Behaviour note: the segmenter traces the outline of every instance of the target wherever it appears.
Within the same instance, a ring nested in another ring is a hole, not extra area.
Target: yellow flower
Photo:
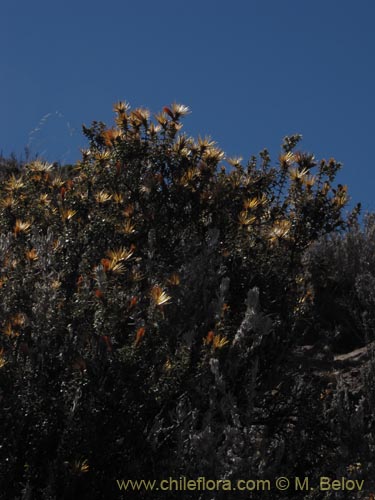
[[[189,107],[186,106],[181,104],[173,103],[171,107],[171,110],[174,115],[175,119],[177,120],[182,116],[184,116],[190,113],[190,111]]]
[[[310,189],[313,187],[316,181],[316,177],[311,175],[307,175],[302,181],[307,188]]]
[[[219,148],[211,147],[204,151],[202,158],[203,159],[208,162],[211,161],[216,163],[224,159],[225,157],[225,153],[221,150]]]
[[[15,337],[19,336],[19,333],[13,329],[11,322],[7,322],[3,330],[3,333],[7,336],[12,338]]]
[[[87,459],[81,460],[83,459],[79,459],[74,462],[73,468],[75,473],[80,474],[89,472],[89,466],[88,461]]]
[[[38,260],[38,256],[37,252],[35,248],[32,248],[32,249],[25,252],[26,259],[30,261],[34,261]]]
[[[61,211],[61,218],[64,220],[68,220],[72,219],[77,212],[77,211],[70,209],[64,209],[62,210]]]
[[[257,207],[261,204],[261,202],[259,198],[250,198],[252,199],[247,199],[245,200],[243,205],[244,205],[245,210],[258,208]]]
[[[116,250],[111,250],[107,251],[107,254],[109,258],[116,262],[129,260],[128,259],[134,254],[134,247],[129,249],[129,250],[124,247],[122,247]]]
[[[16,178],[14,174],[12,174],[10,178],[6,183],[6,190],[11,192],[14,191],[21,189],[23,186],[24,188],[24,182],[22,181],[22,177]]]
[[[238,220],[240,224],[245,226],[253,224],[257,219],[256,216],[252,215],[249,215],[247,211],[245,210],[246,211],[241,211],[239,215],[238,216]]]
[[[112,199],[112,195],[108,193],[103,190],[101,190],[101,191],[95,194],[95,199],[97,203],[102,204],[107,202],[111,200]]]
[[[292,168],[290,171],[290,176],[292,180],[296,180],[298,181],[303,180],[303,179],[309,172],[309,170],[305,168],[304,167],[301,171],[299,168]]]
[[[227,162],[234,167],[240,167],[243,159],[242,157],[232,157],[227,159]]]
[[[28,233],[31,227],[32,223],[27,221],[25,222],[19,219],[17,219],[13,230],[14,234],[17,235],[20,233]]]
[[[113,109],[116,113],[121,114],[123,114],[127,112],[130,108],[130,104],[125,101],[120,101],[116,103],[115,103],[113,107]]]
[[[48,164],[50,163],[39,161],[41,160],[37,160],[32,162],[26,167],[30,170],[30,171],[42,173],[43,172],[48,172],[53,168],[53,164]]]
[[[118,229],[121,233],[129,235],[135,232],[135,226],[131,221],[129,218],[124,224],[119,226]]]
[[[279,160],[281,167],[285,169],[286,168],[290,166],[295,160],[295,155],[291,152],[290,151],[288,152],[283,154],[279,156]]]
[[[216,144],[216,142],[212,140],[211,139],[211,138],[206,136],[206,137],[203,138],[199,136],[198,139],[198,147],[201,153],[207,149],[213,148]]]
[[[115,202],[115,203],[120,204],[122,204],[124,202],[124,198],[122,194],[120,193],[113,193],[113,198]]]
[[[168,119],[165,113],[163,112],[155,115],[155,118],[161,126],[161,127],[165,128],[168,123]]]
[[[170,303],[171,298],[160,286],[156,285],[152,288],[152,289],[150,293],[151,298],[155,305],[159,306],[166,305]]]
[[[44,206],[48,206],[51,202],[50,198],[49,198],[48,194],[45,193],[40,195],[38,201],[40,205]]]
[[[224,336],[216,335],[214,335],[212,342],[212,343],[214,350],[223,348],[223,347],[229,343],[228,339]]]
[[[179,184],[185,187],[188,187],[189,185],[195,178],[200,176],[200,171],[195,167],[191,168],[189,168],[182,176],[179,180]]]
[[[282,239],[287,237],[289,233],[291,228],[291,224],[290,221],[286,220],[282,220],[280,221],[276,221],[273,226],[270,230],[268,235],[271,243],[275,243],[280,239]]]
[[[0,368],[3,368],[7,363],[7,362],[4,356],[4,349],[0,349]]]
[[[54,188],[61,188],[64,184],[64,182],[61,177],[57,175],[52,179],[51,186]]]
[[[3,199],[2,199],[0,203],[3,208],[12,208],[16,206],[16,202],[14,198],[12,196],[8,196]]]

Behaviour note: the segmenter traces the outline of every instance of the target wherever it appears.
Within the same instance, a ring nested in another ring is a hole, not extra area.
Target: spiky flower
[[[120,101],[116,103],[115,103],[113,107],[113,109],[116,113],[121,114],[123,114],[127,112],[130,108],[130,104],[125,101]]]
[[[110,250],[106,253],[108,257],[112,260],[117,262],[122,261],[127,261],[134,253],[134,247],[131,247],[129,250],[124,247],[114,250]]]
[[[85,473],[89,472],[89,467],[88,460],[86,459],[79,459],[74,462],[73,467],[74,472],[79,475]]]
[[[288,168],[291,164],[295,162],[295,155],[290,151],[287,152],[279,156],[279,158],[280,166],[284,169]]]
[[[62,220],[70,220],[76,215],[77,211],[72,209],[65,209],[61,210],[61,216]]]
[[[102,204],[103,204],[111,200],[112,199],[112,195],[107,192],[103,190],[101,190],[101,191],[95,194],[95,199],[97,203]]]
[[[3,208],[13,208],[17,205],[17,201],[11,196],[4,197],[6,198],[1,199],[0,204]]]
[[[35,248],[32,248],[32,249],[25,252],[26,259],[31,262],[38,260],[38,256],[37,252]]]
[[[257,219],[257,217],[253,215],[249,215],[247,211],[245,209],[243,212],[242,210],[238,216],[238,220],[240,224],[245,226],[252,225]]]
[[[21,233],[28,233],[32,225],[32,223],[28,221],[23,221],[19,219],[17,219],[13,229],[14,234],[17,235]]]
[[[213,338],[212,345],[214,350],[223,348],[223,347],[229,343],[229,341],[226,336],[215,335]]]
[[[290,232],[291,226],[291,222],[287,220],[279,220],[281,221],[276,221],[273,226],[269,231],[268,235],[269,241],[273,244],[280,240],[280,239],[284,239],[287,238]]]
[[[135,226],[129,218],[124,224],[118,226],[118,231],[121,233],[128,235],[133,234],[135,231]]]
[[[4,355],[4,349],[2,349],[4,348],[0,349],[0,369],[4,367],[7,363],[7,362]]]
[[[120,193],[115,192],[112,196],[113,196],[113,200],[118,204],[122,204],[124,202],[124,198],[122,194]]]
[[[309,170],[305,168],[299,169],[301,168],[294,168],[290,169],[290,178],[293,180],[299,181],[303,180],[305,176],[309,173]]]
[[[16,191],[22,189],[25,185],[23,181],[21,176],[17,178],[14,174],[12,174],[9,179],[6,183],[6,185],[5,189],[10,192]]]
[[[190,113],[190,111],[189,107],[186,106],[181,104],[173,103],[171,107],[171,110],[174,116],[174,119],[178,120],[181,117],[186,115]]]
[[[52,164],[38,160],[36,160],[27,165],[27,167],[30,171],[42,173],[51,171],[53,167],[53,164]]]
[[[232,166],[236,168],[241,166],[241,163],[243,159],[242,157],[234,157],[230,158],[226,158],[228,159],[226,161]]]
[[[171,300],[171,298],[160,286],[156,285],[151,289],[150,296],[153,302],[156,306],[161,306],[169,304]]]
[[[196,178],[200,176],[200,172],[197,167],[192,167],[187,170],[182,176],[179,180],[179,184],[185,187],[188,187],[192,181]]]

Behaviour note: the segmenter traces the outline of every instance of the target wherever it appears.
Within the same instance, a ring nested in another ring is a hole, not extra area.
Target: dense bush
[[[80,162],[62,176],[60,169],[37,160],[23,166],[20,173],[9,172],[1,185],[0,234],[1,261],[0,290],[2,414],[0,418],[3,440],[0,450],[2,490],[7,498],[118,498],[117,478],[161,478],[172,476],[223,478],[266,476],[274,473],[281,460],[282,439],[266,437],[255,407],[287,351],[298,342],[314,312],[314,294],[322,281],[311,256],[310,268],[306,263],[306,249],[323,236],[346,226],[341,212],[347,201],[346,187],[333,183],[340,164],[333,159],[317,162],[312,155],[297,150],[300,136],[285,138],[277,165],[273,167],[267,150],[243,164],[240,158],[228,159],[229,169],[223,165],[224,154],[209,138],[192,139],[182,134],[180,119],[189,109],[176,103],[151,119],[147,109],[130,110],[124,102],[115,105],[117,127],[109,128],[97,121],[84,131],[90,143]],[[358,284],[358,298],[365,288]]]

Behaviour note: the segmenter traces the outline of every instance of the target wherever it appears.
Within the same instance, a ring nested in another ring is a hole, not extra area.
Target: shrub
[[[184,106],[175,104],[156,115],[153,122],[147,109],[129,110],[127,103],[115,104],[116,127],[108,128],[100,121],[83,130],[90,144],[77,165],[62,178],[59,168],[36,160],[24,166],[20,174],[9,174],[1,187],[0,242],[2,259],[0,281],[2,417],[4,440],[0,452],[4,490],[9,498],[112,498],[117,494],[115,479],[193,475],[232,478],[251,473],[267,472],[261,426],[257,425],[254,410],[258,389],[280,358],[280,348],[295,342],[295,330],[309,295],[302,278],[304,251],[322,236],[346,225],[341,212],[347,201],[346,186],[334,187],[334,178],[341,165],[334,160],[316,162],[313,155],[296,150],[301,136],[285,137],[278,164],[273,167],[267,150],[243,164],[240,158],[228,159],[229,171],[223,164],[224,154],[209,137],[195,140],[181,133],[181,119],[189,110]],[[275,440],[269,453],[277,459],[281,444]]]

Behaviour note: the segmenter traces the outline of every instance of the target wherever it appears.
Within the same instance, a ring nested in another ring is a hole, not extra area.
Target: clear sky
[[[82,122],[89,126],[92,120],[100,120],[110,125],[113,120],[112,106],[115,101],[127,99],[134,107],[142,105],[154,112],[174,101],[188,105],[193,112],[185,121],[185,131],[191,135],[210,135],[229,156],[241,156],[245,159],[267,146],[276,160],[282,139],[286,134],[301,133],[304,139],[301,147],[319,157],[334,157],[345,165],[338,181],[348,184],[353,201],[362,201],[365,209],[375,211],[374,187],[375,177],[375,0],[188,0],[99,1],[95,0],[8,0],[1,7],[0,54],[0,149],[5,156],[12,152],[21,157],[26,146],[51,161],[72,162],[80,157],[79,148],[87,146],[81,131]]]

